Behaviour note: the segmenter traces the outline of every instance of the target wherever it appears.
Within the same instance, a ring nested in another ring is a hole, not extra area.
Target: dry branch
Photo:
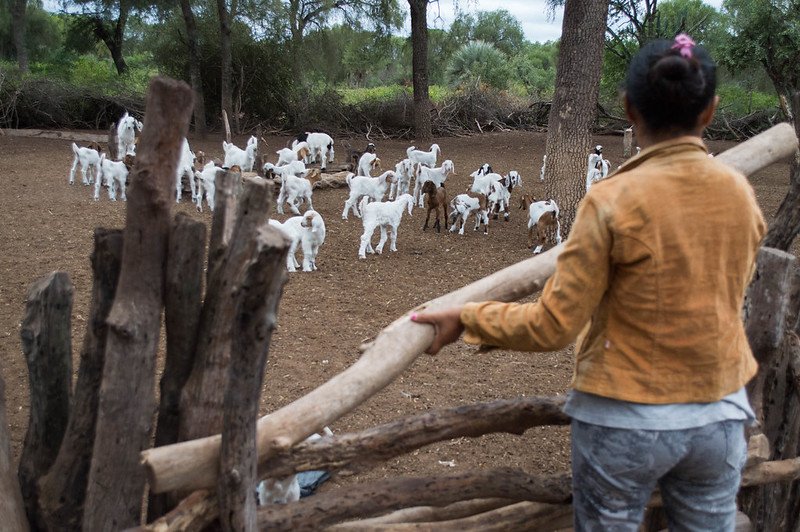
[[[25,312],[20,331],[22,346],[28,368],[30,388],[30,403],[29,422],[19,465],[19,482],[29,521],[36,529],[41,526],[38,482],[48,471],[56,459],[68,423],[71,394],[72,363],[71,356],[71,314],[74,288],[67,274],[63,272],[54,272],[34,282],[28,292]]]
[[[530,501],[565,504],[571,498],[571,483],[568,475],[541,476],[529,475],[519,470],[509,469],[494,469],[484,471],[460,473],[441,477],[405,478],[380,481],[354,486],[346,490],[321,494],[288,505],[269,505],[260,508],[258,512],[259,526],[271,530],[316,530],[323,526],[354,517],[375,515],[389,510],[422,504],[443,505],[462,500],[491,497],[505,498],[515,501]]]
[[[257,466],[256,435],[256,423],[261,389],[271,337],[277,323],[277,310],[287,276],[284,265],[290,243],[281,231],[269,225],[263,225],[257,237],[256,257],[249,264],[243,280],[234,293],[235,305],[234,333],[224,401],[224,417],[220,461],[220,475],[218,483],[218,496],[220,507],[220,523],[225,531],[254,531],[256,527],[256,508],[255,491]],[[242,205],[262,203],[271,205],[272,185],[262,180],[246,183]]]
[[[260,472],[260,477],[284,477],[299,471],[320,470],[346,470],[350,472],[357,472],[379,463],[435,442],[461,437],[478,437],[488,433],[501,432],[520,434],[532,426],[569,424],[569,418],[561,411],[565,398],[522,397],[510,400],[500,400],[431,411],[401,419],[356,433],[327,437],[317,441],[300,443],[287,451],[279,453],[267,462]]]
[[[6,415],[5,388],[4,381],[0,375],[0,522],[12,532],[27,532],[30,527],[27,519],[19,482],[14,471],[10,448],[10,439]]]
[[[198,490],[187,497],[177,506],[167,514],[147,525],[130,528],[126,532],[201,532],[214,522],[218,515],[219,508],[216,496],[211,492],[204,490]]]
[[[66,140],[78,142],[91,142],[104,143],[109,138],[105,135],[53,130],[31,129],[2,129],[3,133],[12,137],[18,137],[37,138]]]
[[[377,517],[350,522],[346,522],[331,526],[328,530],[337,531],[374,530],[379,525],[386,525],[404,523],[443,521],[457,519],[482,513],[509,505],[512,501],[501,498],[489,498],[485,499],[476,499],[456,502],[445,506],[424,506],[405,508]]]
[[[116,296],[108,317],[108,332],[95,440],[87,490],[83,527],[87,530],[114,530],[137,525],[140,519],[145,478],[139,465],[138,453],[148,446],[155,403],[154,393],[155,367],[164,291],[164,267],[166,260],[175,172],[182,141],[187,133],[192,110],[192,92],[187,84],[164,78],[153,78],[148,91],[145,120],[127,203],[122,262]]]
[[[258,421],[259,464],[265,463],[280,449],[288,448],[350,411],[390,383],[412,363],[432,341],[432,331],[427,327],[412,323],[406,314],[385,328],[354,365],[302,398]],[[216,481],[216,465],[219,454],[219,435],[147,451],[141,457],[147,471],[151,487],[155,492],[212,487]],[[543,254],[511,266],[465,287],[424,304],[420,308],[437,309],[467,302],[487,300],[514,301],[538,291],[554,269],[556,259],[562,248],[558,246]],[[784,123],[720,155],[718,159],[748,175],[794,153],[797,148],[797,139],[791,127]],[[320,410],[319,405],[327,405],[326,411]]]
[[[93,275],[92,295],[86,332],[80,356],[80,363],[68,426],[56,460],[46,476],[40,482],[40,503],[43,520],[48,530],[66,529],[77,530],[81,528],[83,509],[96,425],[98,404],[108,328],[106,322],[114,297],[119,276],[123,244],[122,231],[97,228],[94,233],[94,249],[91,259]]]

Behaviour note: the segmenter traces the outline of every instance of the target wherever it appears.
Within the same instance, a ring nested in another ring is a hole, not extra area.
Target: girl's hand
[[[439,311],[432,311],[420,313],[415,313],[411,315],[411,320],[417,323],[423,323],[433,325],[435,336],[433,342],[425,352],[434,356],[444,346],[454,342],[458,339],[464,330],[464,327],[460,320],[461,306],[459,306]]]

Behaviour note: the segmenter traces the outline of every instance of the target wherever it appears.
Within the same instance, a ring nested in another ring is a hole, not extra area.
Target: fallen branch
[[[330,527],[328,531],[339,531],[374,530],[379,526],[384,525],[442,521],[458,519],[486,512],[510,505],[512,501],[502,498],[489,498],[460,501],[444,506],[424,506],[405,508],[377,517],[342,523]]]

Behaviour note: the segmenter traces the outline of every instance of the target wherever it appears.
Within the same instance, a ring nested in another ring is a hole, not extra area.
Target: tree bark
[[[47,530],[77,530],[81,527],[88,475],[95,433],[99,393],[102,377],[105,346],[108,329],[106,321],[114,299],[120,268],[123,240],[121,230],[96,229],[94,233],[94,251],[91,258],[93,274],[93,285],[88,324],[80,357],[80,363],[68,426],[56,459],[48,473],[40,482],[41,495],[40,500],[43,520]]]
[[[199,38],[196,22],[191,6],[190,0],[180,0],[180,4],[187,33],[187,42],[189,65],[190,83],[195,96],[193,113],[195,133],[199,138],[204,139],[206,135],[206,122],[204,96],[202,77],[198,47]]]
[[[202,301],[202,288],[205,260],[206,227],[204,223],[194,221],[180,212],[173,222],[170,232],[166,272],[165,317],[167,352],[165,364],[160,383],[160,402],[154,446],[168,445],[179,441],[179,415],[180,395],[193,367]],[[152,521],[170,510],[171,497],[151,494],[148,506],[148,521]]]
[[[477,437],[490,433],[503,432],[520,435],[533,426],[569,424],[569,418],[561,410],[564,403],[563,398],[523,397],[509,400],[500,400],[429,411],[355,433],[323,438],[317,441],[300,443],[286,452],[279,453],[268,461],[260,472],[260,477],[281,478],[300,471],[323,470],[357,473],[377,464],[433,443],[461,437]]]
[[[769,228],[764,240],[763,246],[776,248],[787,252],[800,231],[800,150],[790,166],[790,187],[777,212]],[[793,99],[793,107],[795,111],[794,124],[796,135],[800,138],[800,92],[795,92]]]
[[[18,479],[14,471],[10,448],[10,439],[6,414],[5,391],[5,385],[4,381],[0,375],[0,522],[12,532],[26,532],[30,529]]]
[[[444,506],[424,506],[404,508],[378,517],[349,522],[340,523],[329,528],[330,532],[365,530],[373,530],[382,525],[417,523],[426,523],[458,519],[486,512],[508,506],[511,501],[503,498],[487,498],[461,501]]]
[[[16,53],[17,61],[20,71],[24,73],[29,72],[29,64],[27,46],[26,25],[27,19],[26,15],[27,5],[27,0],[11,0],[12,30],[12,36]]]
[[[121,0],[118,5],[118,17],[110,31],[106,25],[106,21],[99,16],[95,16],[91,18],[96,37],[103,41],[107,47],[111,55],[117,71],[118,75],[123,75],[128,71],[128,67],[123,55],[124,32],[131,7],[128,1]]]
[[[428,55],[428,42],[427,11],[429,0],[409,0],[411,19],[412,58],[413,95],[414,103],[414,128],[417,141],[429,141],[432,137],[431,119],[430,115],[431,103],[429,97]]]
[[[256,530],[256,509],[255,490],[257,479],[256,423],[261,389],[271,337],[277,323],[277,309],[287,277],[285,263],[289,243],[278,229],[267,226],[259,233],[257,254],[248,269],[243,282],[236,291],[235,328],[224,406],[224,418],[220,457],[220,473],[218,481],[221,526],[226,532]],[[246,184],[243,202],[271,203],[272,185],[262,180]]]
[[[19,480],[29,522],[36,528],[40,528],[42,523],[40,512],[38,482],[48,471],[56,459],[68,423],[71,394],[72,365],[71,356],[71,314],[74,288],[67,274],[63,272],[54,272],[32,284],[28,292],[25,316],[22,321],[20,335],[29,373],[30,393],[29,423],[19,465]]]
[[[513,469],[494,469],[483,471],[459,473],[447,476],[418,478],[403,478],[380,481],[358,485],[344,491],[324,493],[291,504],[281,505],[267,505],[258,510],[258,526],[272,530],[317,530],[324,526],[355,517],[367,517],[390,510],[423,504],[440,506],[461,500],[490,497],[499,497],[518,501],[522,500],[563,504],[569,501],[571,494],[571,485],[569,475],[542,476],[530,475],[522,471]]]
[[[258,429],[259,464],[264,463],[280,449],[286,449],[308,437],[313,432],[352,410],[383,388],[407,368],[431,343],[433,336],[431,328],[412,323],[406,314],[384,329],[373,342],[365,346],[363,355],[354,365],[302,398],[259,420]],[[151,489],[157,492],[211,487],[215,485],[219,450],[219,435],[143,452],[141,461],[147,470]],[[562,248],[558,246],[545,253],[518,263],[460,289],[423,304],[416,309],[436,310],[467,302],[488,300],[514,301],[540,290],[555,268],[555,261]],[[788,156],[796,150],[797,138],[789,125],[783,123],[721,154],[717,159],[748,175]]]
[[[556,71],[556,86],[548,122],[546,149],[547,163],[545,171],[545,198],[556,199],[560,209],[562,234],[568,235],[577,210],[578,204],[585,194],[586,161],[592,146],[591,129],[596,116],[609,0],[566,0]]]
[[[234,131],[238,134],[239,130],[238,125],[238,117],[233,114],[232,95],[233,91],[232,86],[232,49],[230,19],[231,17],[226,5],[226,0],[216,0],[217,11],[220,27],[221,71],[221,108],[233,122]]]
[[[87,490],[83,527],[87,530],[114,530],[137,525],[140,519],[145,479],[137,455],[148,446],[155,403],[154,392],[155,366],[164,293],[164,276],[176,166],[191,114],[192,94],[187,84],[166,78],[153,78],[148,91],[145,120],[128,198],[121,270],[116,296],[108,317],[108,330],[95,440]]]

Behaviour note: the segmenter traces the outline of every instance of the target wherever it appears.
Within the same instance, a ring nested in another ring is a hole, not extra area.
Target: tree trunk
[[[139,453],[149,445],[155,402],[154,392],[156,359],[164,294],[164,275],[176,168],[182,142],[187,133],[192,107],[192,90],[185,83],[158,77],[149,82],[145,119],[127,201],[122,262],[116,296],[107,320],[108,331],[95,437],[82,527],[86,530],[116,530],[137,525],[140,521],[145,477],[139,462]]]
[[[0,375],[0,522],[5,527],[14,532],[27,532],[29,527],[18,479],[14,471],[10,448],[10,434],[6,416],[5,389],[4,381]]]
[[[96,16],[91,19],[94,26],[94,33],[108,47],[119,76],[127,72],[128,68],[124,58],[122,50],[124,39],[124,32],[130,7],[124,0],[119,3],[119,13],[112,32],[107,28],[104,20]]]
[[[220,29],[221,65],[221,107],[233,122],[234,132],[238,134],[239,130],[238,125],[238,117],[233,114],[232,95],[232,47],[231,38],[230,17],[225,0],[216,0]]]
[[[604,39],[609,0],[566,0],[556,74],[556,88],[549,117],[546,148],[547,162],[545,173],[545,198],[555,199],[560,207],[562,233],[568,235],[575,216],[578,204],[585,194],[586,161],[592,147],[591,128],[595,121],[602,65]]]
[[[28,72],[29,68],[26,33],[26,16],[27,0],[11,0],[12,29],[13,39],[18,65],[21,72]]]
[[[196,135],[201,138],[205,138],[206,132],[206,123],[204,95],[198,48],[198,32],[195,18],[191,8],[190,0],[180,0],[181,8],[187,32],[187,45],[188,49],[190,82],[195,96],[194,105],[194,130]]]
[[[81,526],[88,476],[95,433],[99,395],[108,329],[106,321],[113,302],[119,275],[122,252],[122,232],[118,230],[96,229],[94,235],[94,251],[91,258],[93,274],[92,296],[86,333],[80,357],[80,364],[68,426],[56,459],[48,473],[40,482],[41,495],[40,500],[43,519],[47,530],[79,530]]]
[[[770,225],[766,236],[763,245],[769,247],[773,247],[787,252],[800,231],[800,151],[798,151],[790,167],[790,188],[780,206],[773,221]],[[793,97],[794,119],[795,132],[800,138],[800,92],[796,92]]]
[[[419,141],[429,141],[432,137],[431,119],[430,115],[431,103],[429,97],[428,59],[428,43],[427,10],[429,0],[409,0],[411,16],[412,64],[414,111],[414,120],[415,138]]]
[[[30,406],[29,423],[19,465],[19,481],[29,521],[34,528],[40,528],[42,524],[39,502],[39,481],[48,471],[56,459],[68,423],[71,394],[72,364],[71,355],[71,314],[74,288],[67,274],[63,272],[54,272],[32,284],[28,293],[25,316],[21,325],[20,335],[28,368],[30,387]]]

